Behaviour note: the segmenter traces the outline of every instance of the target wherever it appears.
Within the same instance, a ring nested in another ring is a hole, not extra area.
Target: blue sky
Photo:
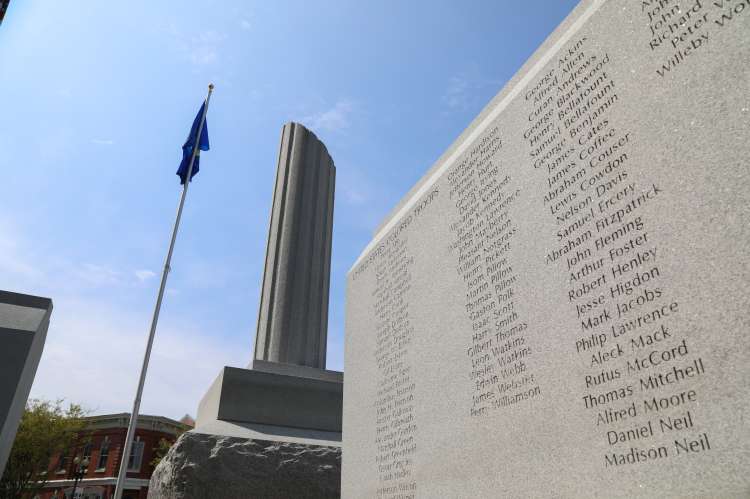
[[[195,413],[198,401],[223,365],[244,366],[251,360],[280,128],[289,120],[303,122],[325,142],[337,166],[327,368],[342,370],[346,272],[370,239],[374,228],[520,67],[577,3],[571,0],[480,1],[266,2],[235,1],[127,2],[12,0],[0,30],[0,90],[4,104],[0,128],[0,288],[51,297],[56,308],[31,396],[79,402],[94,413],[129,412],[180,187],[176,173],[181,146],[210,81],[216,85],[208,117],[211,151],[202,155],[201,170],[190,191],[173,261],[141,412],[174,417]]]

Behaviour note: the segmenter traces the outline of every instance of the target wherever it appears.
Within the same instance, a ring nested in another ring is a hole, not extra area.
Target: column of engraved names
[[[533,398],[541,393],[529,364],[532,347],[527,337],[528,326],[519,315],[515,306],[517,279],[509,254],[517,228],[509,216],[509,209],[519,195],[519,191],[510,187],[511,177],[494,157],[503,145],[498,131],[495,127],[483,137],[448,174],[451,201],[456,205],[457,217],[450,222],[450,230],[456,236],[450,245],[451,251],[457,255],[457,273],[466,290],[465,310],[471,322],[470,342],[465,351],[471,367],[468,377],[472,384],[472,401],[469,414],[474,417]]]
[[[415,433],[417,428],[414,415],[414,394],[415,384],[412,378],[411,366],[407,360],[413,338],[414,329],[409,319],[409,306],[408,297],[411,286],[411,269],[414,263],[414,257],[407,254],[405,238],[396,238],[389,241],[383,253],[375,265],[377,284],[373,293],[375,298],[376,340],[375,358],[378,371],[378,380],[375,404],[376,420],[376,454],[375,458],[380,485],[377,490],[377,497],[406,499],[412,497],[416,489],[416,483],[412,480],[413,455],[416,451]]]
[[[579,326],[571,344],[588,371],[582,381],[581,407],[592,414],[592,422],[608,447],[602,462],[608,468],[710,450],[708,433],[697,429],[696,413],[698,393],[690,387],[689,378],[705,374],[705,364],[683,335],[669,324],[680,308],[664,287],[659,260],[662,254],[653,233],[648,231],[642,208],[665,194],[655,183],[634,181],[630,168],[632,133],[616,124],[610,114],[622,104],[609,70],[610,56],[588,49],[589,41],[584,37],[574,42],[560,53],[555,65],[524,95],[529,107],[529,126],[523,136],[528,141],[533,167],[546,176],[543,201],[558,226],[555,235],[557,246],[545,256],[546,264],[561,267],[568,276],[567,301],[575,308]]]
[[[642,0],[640,4],[640,12],[648,31],[648,51],[659,56],[658,66],[655,70],[658,76],[663,78],[684,67],[686,62],[694,59],[694,55],[702,52],[710,44],[716,43],[716,36],[721,30],[729,28],[741,29],[742,21],[738,21],[746,12],[750,12],[750,2],[743,0]]]

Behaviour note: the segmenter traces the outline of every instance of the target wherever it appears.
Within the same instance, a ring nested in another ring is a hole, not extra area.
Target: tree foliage
[[[22,416],[5,471],[0,482],[0,499],[30,498],[37,494],[47,481],[47,472],[53,456],[64,451],[72,450],[77,441],[78,434],[84,427],[85,423],[83,419],[85,413],[79,405],[70,404],[64,409],[62,400],[50,401],[30,399]]]
[[[156,447],[153,448],[153,458],[149,464],[154,468],[159,464],[161,460],[165,457],[178,438],[187,430],[184,429],[177,432],[173,440],[164,438],[160,438],[158,442]]]
[[[154,468],[155,468],[166,455],[172,446],[174,442],[170,441],[165,438],[160,438],[158,442],[156,447],[153,448],[153,458],[149,464]]]

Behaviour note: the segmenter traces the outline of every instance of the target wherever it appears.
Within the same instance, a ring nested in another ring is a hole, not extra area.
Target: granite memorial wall
[[[42,354],[53,307],[52,300],[48,298],[0,290],[0,478],[6,467]]]
[[[390,214],[348,274],[343,435],[343,497],[403,498],[424,497],[749,496],[750,426],[746,423],[750,407],[750,268],[746,251],[750,241],[750,97],[750,2],[733,0],[583,1]]]

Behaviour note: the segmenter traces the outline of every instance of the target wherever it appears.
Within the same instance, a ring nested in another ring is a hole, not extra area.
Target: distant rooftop
[[[195,427],[195,421],[193,417],[188,414],[185,414],[179,421],[185,425],[190,427],[193,428]]]
[[[143,429],[166,432],[176,434],[189,430],[193,427],[185,423],[161,416],[149,415],[139,415],[138,420],[137,427]],[[88,423],[87,428],[93,430],[98,429],[121,428],[127,428],[129,423],[130,413],[119,413],[115,414],[110,414],[90,416],[83,418]]]

